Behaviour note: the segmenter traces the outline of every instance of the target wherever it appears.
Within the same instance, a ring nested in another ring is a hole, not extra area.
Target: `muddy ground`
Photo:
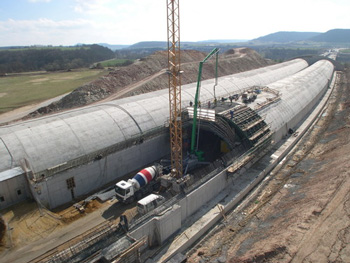
[[[209,233],[201,242],[188,253],[190,263],[199,262],[305,262],[350,262],[350,131],[350,71],[347,70],[336,89],[331,96],[330,103],[326,111],[314,127],[297,147],[293,156],[280,170],[274,170],[262,189],[252,194],[250,202],[230,213],[227,222],[223,222]]]

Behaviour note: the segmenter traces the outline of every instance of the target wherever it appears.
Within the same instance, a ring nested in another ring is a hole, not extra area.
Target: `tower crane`
[[[168,60],[169,91],[169,125],[170,133],[171,167],[171,176],[178,178],[182,176],[183,169],[182,164],[182,130],[181,107],[181,82],[180,59],[180,36],[179,13],[179,0],[167,0],[167,16]]]

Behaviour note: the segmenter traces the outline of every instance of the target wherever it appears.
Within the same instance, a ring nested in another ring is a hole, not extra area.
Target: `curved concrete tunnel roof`
[[[318,99],[323,95],[329,84],[334,70],[334,65],[330,62],[326,60],[320,60],[309,67],[291,76],[268,85],[269,88],[279,91],[281,94],[281,100],[262,110],[258,113],[265,116],[265,121],[271,125],[271,130],[276,133],[275,137],[278,141],[289,128],[294,128],[307,114],[315,105]],[[284,132],[279,132],[280,128],[285,129]]]
[[[110,146],[150,131],[165,124],[169,115],[168,100],[169,96],[167,88],[149,93],[73,110],[15,124],[0,127],[0,172],[19,166],[23,159],[27,159],[33,172],[38,173],[69,161],[100,150]],[[240,92],[249,87],[256,85],[266,85],[294,74],[308,66],[307,62],[301,59],[294,60],[258,69],[219,78],[218,84],[216,88],[216,94],[218,98]],[[196,83],[182,85],[182,106],[186,107],[195,97]],[[205,101],[214,98],[213,88],[214,79],[201,82],[201,100]]]

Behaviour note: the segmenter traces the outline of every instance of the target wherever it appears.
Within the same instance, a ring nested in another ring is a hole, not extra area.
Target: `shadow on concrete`
[[[126,205],[119,202],[116,202],[107,209],[102,213],[102,217],[107,220],[114,220],[118,218],[127,211],[135,207],[136,203],[137,202]]]

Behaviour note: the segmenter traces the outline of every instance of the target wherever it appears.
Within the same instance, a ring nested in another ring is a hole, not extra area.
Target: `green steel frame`
[[[216,71],[215,76],[216,78],[214,88],[214,98],[216,98],[215,95],[215,88],[217,84],[218,74],[218,54],[219,50],[218,48],[214,48],[205,58],[204,60],[199,63],[199,70],[197,82],[197,86],[196,91],[194,104],[193,121],[192,127],[191,144],[191,153],[194,154],[195,152],[196,133],[197,119],[198,103],[199,101],[200,87],[202,72],[202,68],[204,63],[210,58],[214,55],[216,55]]]

